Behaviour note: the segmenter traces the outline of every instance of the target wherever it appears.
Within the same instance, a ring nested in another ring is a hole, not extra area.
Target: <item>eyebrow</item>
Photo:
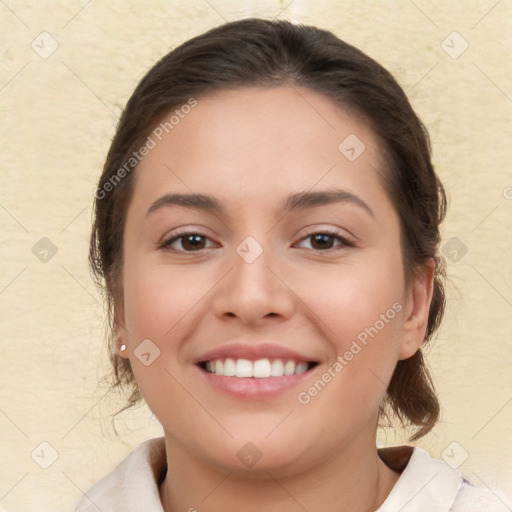
[[[285,212],[291,212],[328,204],[337,203],[346,203],[355,205],[363,209],[373,217],[375,216],[369,205],[359,197],[349,191],[341,189],[328,190],[311,192],[301,192],[293,194],[287,197],[281,210]],[[225,214],[225,210],[223,206],[216,198],[206,195],[193,193],[191,194],[166,194],[154,201],[148,210],[146,216],[161,208],[174,205],[195,209],[218,214]]]

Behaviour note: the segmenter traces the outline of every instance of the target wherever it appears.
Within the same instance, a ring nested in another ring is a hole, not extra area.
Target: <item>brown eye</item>
[[[334,241],[334,237],[331,235],[321,233],[319,234],[311,235],[312,245],[313,248],[323,250],[332,248]]]
[[[323,232],[313,233],[308,235],[301,240],[301,243],[307,240],[311,240],[310,244],[310,248],[316,251],[321,251],[336,250],[337,248],[352,247],[354,244],[336,232],[322,231]],[[341,243],[336,243],[336,240],[340,242]]]
[[[164,242],[161,247],[172,251],[181,252],[195,252],[204,249],[209,238],[199,233],[188,232],[186,233],[181,233]]]

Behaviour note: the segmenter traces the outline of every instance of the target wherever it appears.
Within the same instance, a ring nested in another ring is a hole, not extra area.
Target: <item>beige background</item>
[[[509,0],[453,1],[266,1],[67,1],[5,0],[0,2],[2,68],[0,79],[1,142],[0,201],[1,244],[0,303],[1,318],[0,401],[0,511],[68,511],[85,490],[143,439],[162,434],[146,407],[120,416],[118,440],[109,424],[109,415],[122,404],[122,397],[110,395],[98,382],[108,366],[102,339],[102,306],[86,267],[93,192],[119,113],[139,79],[159,57],[181,42],[227,20],[250,16],[286,18],[327,28],[381,62],[398,78],[432,135],[435,164],[450,195],[450,212],[444,227],[444,243],[448,248],[451,283],[444,327],[428,356],[445,410],[442,423],[418,444],[435,456],[458,462],[468,453],[460,471],[477,484],[510,491],[512,487],[512,371],[512,233],[512,126],[512,4]],[[32,249],[43,236],[49,238],[59,251],[54,255]],[[381,444],[405,443],[404,436],[381,434]],[[48,55],[53,39],[59,43],[55,53]],[[53,454],[59,456],[47,470],[40,467],[51,462]]]

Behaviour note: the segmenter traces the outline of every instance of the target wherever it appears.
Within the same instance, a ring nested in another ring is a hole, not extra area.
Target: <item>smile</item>
[[[287,360],[274,358],[275,359],[263,358],[253,361],[241,358],[237,359],[231,358],[226,358],[202,362],[198,365],[208,373],[226,377],[266,379],[273,377],[281,377],[302,374],[314,367],[318,363],[312,362]]]
[[[315,362],[298,361],[279,359],[260,358],[253,361],[243,358],[226,358],[200,362],[195,366],[211,388],[215,389],[234,398],[245,401],[250,400],[265,400],[280,396],[286,392],[304,386],[303,381],[311,375],[320,365]]]

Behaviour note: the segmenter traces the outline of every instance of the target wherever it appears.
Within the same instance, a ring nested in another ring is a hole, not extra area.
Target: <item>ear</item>
[[[428,321],[430,306],[432,300],[435,271],[435,262],[431,257],[415,276],[413,281],[410,285],[406,301],[405,316],[405,320],[403,328],[402,341],[399,353],[399,361],[413,356],[421,346],[425,337]]]

